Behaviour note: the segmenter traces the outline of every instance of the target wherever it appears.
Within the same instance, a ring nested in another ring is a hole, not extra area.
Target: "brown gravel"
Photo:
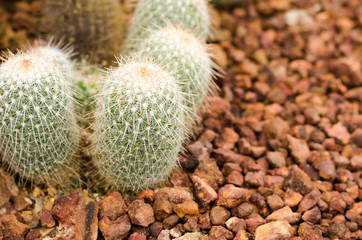
[[[202,119],[199,134],[186,148],[186,152],[181,160],[181,168],[172,175],[169,186],[132,195],[113,192],[104,196],[78,189],[71,193],[63,193],[52,188],[32,187],[17,184],[13,177],[0,170],[0,239],[129,239],[136,240],[153,239],[161,240],[178,239],[215,240],[280,239],[309,240],[362,239],[362,56],[362,6],[359,0],[305,0],[258,0],[248,1],[240,7],[211,10],[215,26],[212,51],[216,63],[225,70],[225,74],[216,81],[221,89],[220,97],[208,98],[208,106],[201,114]],[[36,35],[34,18],[38,16],[39,1],[16,1],[12,3],[0,0],[0,48],[16,48]]]

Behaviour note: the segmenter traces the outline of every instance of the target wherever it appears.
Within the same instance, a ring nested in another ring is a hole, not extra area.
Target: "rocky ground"
[[[225,75],[217,80],[221,90],[220,96],[208,99],[210,107],[202,113],[203,120],[200,135],[187,147],[187,152],[181,161],[182,169],[171,176],[172,187],[144,191],[134,196],[128,196],[113,192],[105,196],[79,189],[71,193],[63,193],[53,188],[27,187],[15,183],[14,178],[3,172],[0,173],[0,239],[76,239],[108,239],[208,239],[212,240],[279,239],[362,239],[362,68],[362,5],[359,0],[260,0],[250,2],[241,7],[212,10],[215,29],[214,45],[212,49],[217,62],[225,71]],[[18,23],[20,17],[37,15],[37,1],[30,4],[19,2],[10,6],[0,5],[0,48],[17,48],[24,41],[36,35],[32,25]]]

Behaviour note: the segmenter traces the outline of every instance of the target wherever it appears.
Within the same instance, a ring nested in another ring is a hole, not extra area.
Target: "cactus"
[[[141,49],[140,54],[145,57],[151,58],[152,60],[156,61],[168,71],[174,73],[176,78],[180,84],[182,90],[185,95],[185,104],[190,110],[189,115],[186,119],[188,122],[188,127],[196,119],[197,113],[202,106],[206,97],[211,94],[216,87],[213,81],[213,67],[215,67],[207,51],[207,45],[202,43],[190,33],[173,27],[168,27],[152,32],[146,40],[141,45]]]
[[[0,149],[3,156],[3,160],[9,169],[19,174],[21,178],[35,183],[58,184],[65,186],[74,180],[78,180],[73,163],[73,158],[78,140],[78,132],[73,111],[74,105],[72,98],[72,90],[62,71],[55,65],[53,61],[42,53],[32,51],[25,53],[9,54],[8,58],[0,67],[0,117],[1,121],[0,134]]]
[[[119,0],[43,0],[43,6],[44,18],[43,23],[45,32],[59,39],[64,39],[70,42],[74,47],[76,52],[82,57],[89,56],[91,60],[96,62],[102,60],[113,57],[115,52],[119,51],[122,43],[123,25],[123,18],[122,9]]]
[[[126,48],[125,52],[128,53],[139,50],[139,45],[142,40],[147,38],[150,29],[153,29],[166,26],[171,24],[179,28],[187,29],[200,39],[205,40],[210,31],[210,18],[208,10],[208,5],[206,0],[139,0],[138,4],[137,4],[134,16],[131,21],[128,35],[126,41]]]
[[[136,191],[146,188],[153,187],[167,179],[174,167],[178,165],[178,154],[181,149],[185,134],[183,125],[185,108],[182,103],[183,99],[181,91],[174,77],[159,66],[149,61],[131,60],[124,64],[120,64],[118,68],[108,73],[103,86],[99,93],[95,115],[93,141],[93,148],[95,163],[107,183],[112,185],[119,189]]]

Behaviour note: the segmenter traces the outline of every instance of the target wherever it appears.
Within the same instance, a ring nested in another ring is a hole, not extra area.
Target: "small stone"
[[[344,223],[334,223],[329,226],[328,231],[329,235],[333,238],[342,239],[347,229]]]
[[[206,206],[211,202],[217,199],[217,194],[215,190],[204,181],[200,178],[195,175],[194,174],[191,178],[193,182],[195,191],[195,193],[202,206]]]
[[[245,202],[232,209],[232,215],[240,218],[244,218],[248,216],[254,212],[254,206],[249,203]]]
[[[353,156],[350,162],[351,167],[353,168],[351,169],[362,170],[362,157],[357,155]]]
[[[353,222],[357,222],[357,223],[362,221],[362,217],[361,219],[362,213],[362,201],[360,202],[355,202],[352,207],[351,209],[347,210],[346,215],[345,215],[349,220]]]
[[[264,124],[264,126],[263,128],[268,139],[276,139],[274,138],[280,139],[284,139],[286,135],[290,130],[290,126],[289,128],[288,122],[285,121],[279,117],[275,117],[271,122]]]
[[[283,207],[284,206],[284,202],[283,201],[280,197],[279,195],[274,194],[269,196],[266,199],[269,206],[272,210],[273,211],[275,211]]]
[[[312,191],[313,187],[313,184],[309,176],[304,172],[296,165],[292,165],[289,169],[289,175],[286,177],[285,182],[286,185],[293,190],[303,195],[304,195]]]
[[[341,124],[342,123],[337,123],[330,128],[326,128],[325,130],[328,136],[331,137],[335,138],[344,144],[348,144],[350,140],[350,135],[346,127]]]
[[[128,208],[128,214],[130,218],[132,223],[143,227],[148,227],[151,223],[155,222],[154,213],[153,209],[151,205],[147,204],[140,200],[134,200]]]
[[[203,235],[200,233],[188,233],[184,234],[184,235],[180,237],[175,239],[176,240],[201,240],[203,239]]]
[[[278,151],[272,152],[268,151],[266,155],[268,161],[273,167],[278,168],[286,166],[286,159],[283,153]]]
[[[170,230],[166,229],[167,230],[162,230],[159,235],[158,234],[157,240],[168,240],[172,239],[170,237]]]
[[[11,235],[19,239],[24,239],[24,238],[26,234],[29,230],[30,228],[31,227],[21,222],[17,219],[15,215],[11,214],[2,214],[4,215],[0,215],[0,225],[2,229],[6,229],[9,231],[9,235]],[[13,239],[11,238],[6,238],[6,237],[3,239]],[[1,230],[0,232],[1,234]]]
[[[199,164],[195,170],[193,175],[197,176],[202,179],[215,190],[216,190],[220,187],[217,187],[222,184],[224,180],[223,174],[222,173],[216,163],[215,159],[210,159],[203,161]]]
[[[0,175],[0,207],[1,207],[5,204],[9,202],[10,198],[11,195],[6,183],[5,178],[4,180],[2,175]]]
[[[266,223],[265,219],[262,218],[259,214],[253,213],[246,219],[245,220],[247,226],[247,230],[251,233],[254,233],[257,228],[262,225]]]
[[[211,227],[210,213],[209,211],[203,214],[199,217],[199,227],[202,229],[210,229]]]
[[[14,204],[14,208],[18,211],[22,211],[26,209],[29,209],[32,204],[32,201],[28,198],[26,198],[22,196],[17,196],[12,198]]]
[[[242,174],[240,172],[236,171],[232,171],[228,176],[227,174],[226,181],[227,183],[232,184],[233,184],[240,187],[240,185],[241,187],[244,181],[244,178]]]
[[[99,228],[102,233],[104,238],[107,240],[111,240],[118,239],[123,240],[121,239],[126,239],[131,229],[131,224],[128,215],[122,215],[114,221],[111,221],[108,217],[104,217],[100,220],[99,224]]]
[[[132,233],[128,239],[129,240],[146,240],[146,236],[141,234],[137,232],[134,232],[133,235]]]
[[[105,215],[113,221],[123,214],[125,214],[127,210],[127,207],[121,194],[117,192],[112,192],[102,199],[99,204],[99,211],[100,219],[102,219]]]
[[[212,208],[210,214],[210,218],[213,225],[223,225],[230,216],[231,215],[229,211],[223,207],[219,206],[216,206]]]
[[[237,233],[233,239],[234,240],[249,240],[249,239],[245,230],[244,229],[240,229]]]
[[[230,217],[225,223],[226,228],[235,233],[237,233],[240,229],[244,229],[246,228],[246,224],[245,220],[235,217]]]
[[[198,213],[198,204],[195,202],[191,200],[186,200],[185,202],[178,204],[173,208],[173,211],[181,218],[185,216],[186,215],[194,215]]]
[[[164,228],[166,229],[170,229],[177,225],[178,221],[179,223],[180,217],[179,219],[178,215],[174,214],[164,219],[163,224]]]
[[[210,52],[208,52],[212,55],[210,56],[214,56],[212,58],[216,63],[218,65],[223,69],[227,69],[226,68],[228,64],[228,58],[225,52],[221,46],[216,44],[215,43],[211,49],[210,47]]]
[[[265,173],[263,171],[260,171],[256,172],[248,172],[245,177],[245,183],[253,187],[260,187],[264,186],[264,181]]]
[[[150,231],[150,235],[154,237],[157,237],[160,233],[163,227],[164,226],[160,223],[158,222],[154,222],[156,223],[151,224],[149,228]]]
[[[225,128],[223,133],[222,133],[220,137],[215,139],[215,146],[219,148],[232,149],[234,148],[235,143],[239,140],[239,136],[233,129],[229,128]]]
[[[345,201],[340,197],[336,196],[338,197],[333,197],[329,205],[329,207],[330,211],[334,211],[333,210],[337,211],[342,214],[343,214],[347,206]]]
[[[52,216],[50,211],[46,209],[45,209],[41,211],[39,215],[41,226],[48,228],[50,228],[54,226],[55,226],[56,223],[53,217]]]
[[[321,219],[321,212],[318,206],[316,206],[310,210],[306,211],[303,215],[302,218],[305,222],[309,222],[313,224],[318,224]]]
[[[321,228],[319,225],[315,225],[311,226],[310,224],[304,222],[300,224],[298,231],[299,236],[304,240],[318,240],[323,239],[322,236]]]
[[[175,227],[176,228],[172,228],[170,231],[170,236],[173,238],[177,238],[181,236],[182,234],[182,233],[179,228]]]
[[[26,236],[25,240],[36,240],[41,239],[42,233],[41,234],[40,230],[36,229],[31,229],[33,230],[30,230]]]
[[[291,238],[292,236],[293,228],[288,222],[284,221],[274,221],[276,222],[271,222],[258,227],[255,232],[255,240],[281,240],[285,239],[286,240]]]
[[[304,196],[304,197],[300,203],[298,208],[298,212],[301,213],[302,213],[315,206],[321,198],[321,195],[319,191],[317,190],[313,190],[313,191]]]
[[[189,219],[188,219],[186,223],[183,226],[183,227],[185,231],[194,232],[199,232],[200,230],[200,229],[196,220],[191,218]]]
[[[320,177],[329,181],[333,181],[336,176],[336,173],[335,166],[332,160],[328,159],[325,160],[313,163],[313,165],[316,170],[319,170],[319,175]]]
[[[170,180],[172,184],[176,187],[179,187],[192,188],[192,184],[189,178],[187,173],[181,170],[178,170],[173,173]]]
[[[302,199],[303,197],[300,193],[296,192],[289,188],[288,188],[285,194],[284,201],[285,204],[290,207],[294,207],[297,206]]]
[[[267,222],[274,221],[286,221],[291,224],[293,224],[299,221],[301,217],[301,214],[299,213],[293,213],[290,207],[288,206],[285,207],[280,209],[272,213],[266,218]]]
[[[288,142],[289,144],[288,146],[295,160],[300,164],[306,163],[306,161],[310,154],[310,152],[309,148],[307,144],[304,140],[295,138],[292,136],[288,134],[287,137]]]
[[[213,226],[210,231],[209,236],[209,240],[222,240],[231,239],[233,237],[233,233],[225,228],[221,226]]]
[[[228,184],[219,189],[218,194],[218,198],[217,205],[223,206],[227,208],[232,208],[236,206],[242,202],[247,200],[248,192],[248,190],[241,188],[236,187],[232,184]]]

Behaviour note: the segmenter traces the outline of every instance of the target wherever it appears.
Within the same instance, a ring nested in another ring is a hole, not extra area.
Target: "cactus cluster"
[[[74,147],[78,141],[78,128],[75,121],[73,94],[66,74],[55,65],[52,51],[47,53],[42,50],[34,50],[26,53],[10,54],[7,60],[0,67],[0,117],[1,121],[0,134],[0,144],[3,160],[11,170],[18,173],[22,178],[38,183],[53,183],[60,182],[64,184],[69,181],[74,170],[73,156],[75,152]]]
[[[203,40],[209,35],[210,21],[210,17],[208,13],[207,0],[139,0],[136,8],[135,13],[130,23],[129,30],[126,42],[126,53],[139,50],[140,42],[147,38],[151,30],[157,29],[172,25],[178,28],[185,29],[193,33],[197,37]]]
[[[9,168],[25,179],[40,183],[67,182],[76,172],[78,163],[73,161],[79,142],[83,142],[79,125],[83,125],[76,113],[91,116],[89,128],[92,132],[88,148],[83,150],[91,154],[92,160],[91,165],[95,167],[105,182],[118,189],[136,191],[150,187],[154,187],[168,179],[171,173],[179,164],[179,154],[192,129],[192,124],[197,120],[198,110],[202,107],[206,97],[216,88],[213,82],[214,66],[207,51],[208,47],[205,40],[209,32],[209,18],[206,0],[139,0],[127,39],[127,54],[132,55],[118,61],[118,66],[109,70],[99,83],[86,87],[82,81],[76,83],[80,75],[71,60],[71,52],[60,48],[56,45],[39,42],[28,48],[25,52],[10,56],[0,67],[0,149]],[[118,0],[50,0],[45,3],[45,8],[52,8],[52,20],[65,24],[68,32],[58,26],[53,29],[66,37],[76,39],[75,48],[82,53],[95,46],[94,41],[107,39],[111,31]],[[80,107],[75,99],[83,103]],[[98,92],[94,97],[90,92]]]
[[[122,41],[123,27],[121,23],[123,20],[122,8],[119,0],[43,0],[42,6],[44,14],[43,24],[47,33],[59,39],[64,39],[70,42],[80,57],[88,57],[92,60],[96,61],[100,59],[104,60],[114,56],[115,52],[120,51]]]

